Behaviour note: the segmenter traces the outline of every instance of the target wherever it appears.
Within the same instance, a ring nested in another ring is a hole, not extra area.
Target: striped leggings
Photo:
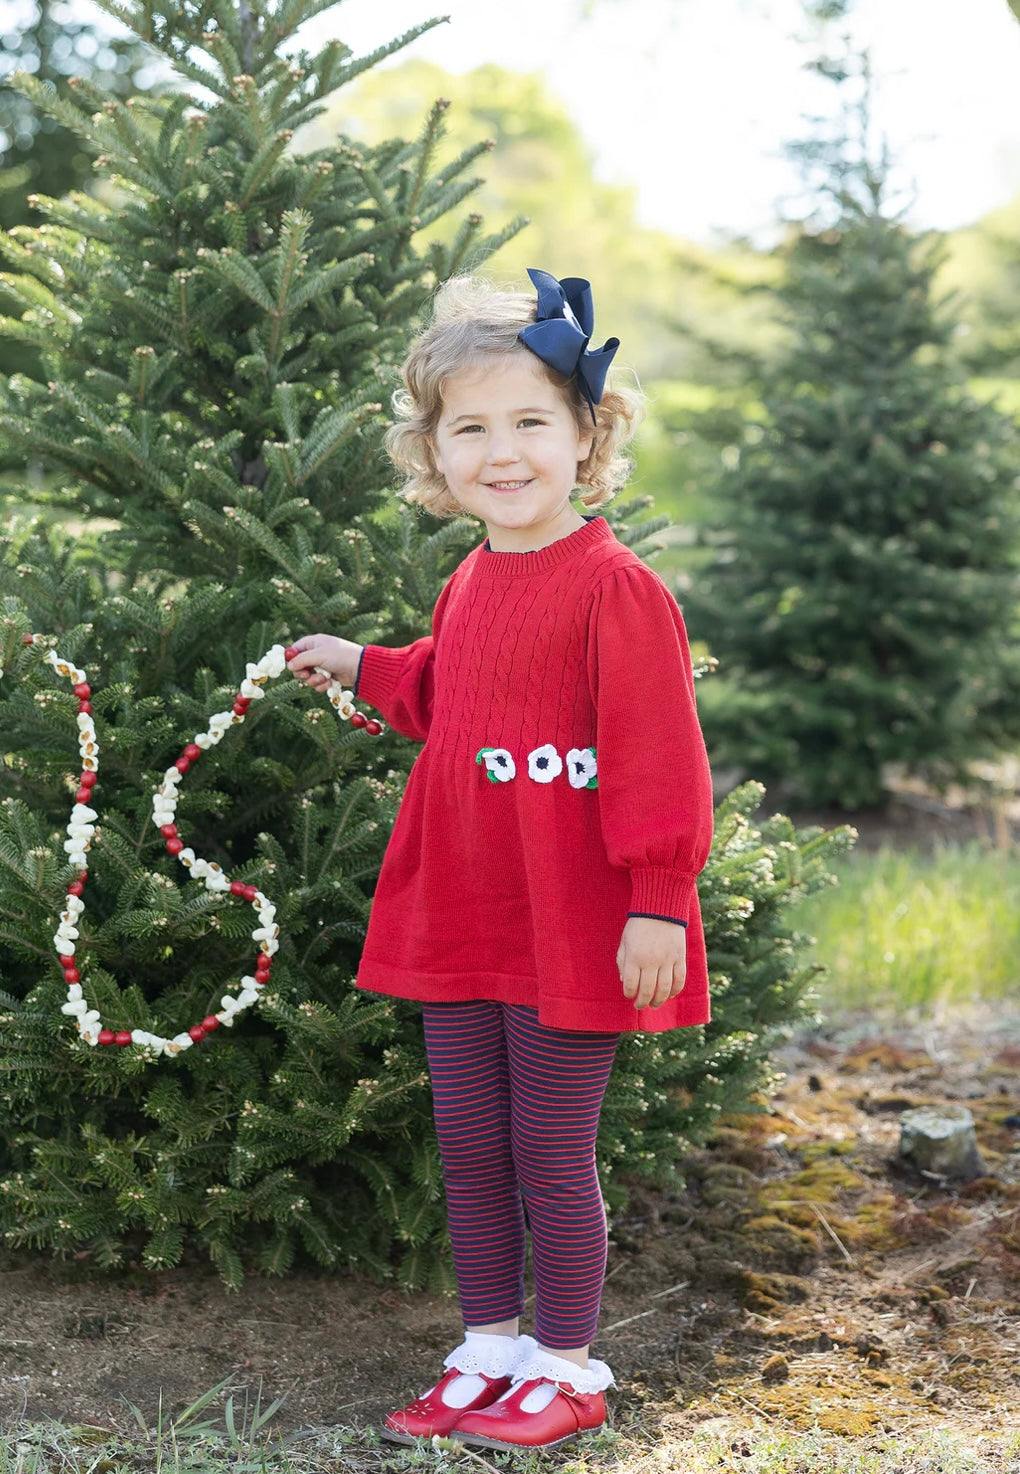
[[[594,1159],[598,1120],[619,1036],[606,1033],[568,1032],[541,1026],[535,1009],[481,1001],[424,1005],[424,1029],[446,1192],[454,1265],[464,1323],[470,1327],[510,1320],[522,1314],[524,1303],[525,1220],[530,1231],[536,1295],[535,1336],[546,1347],[565,1349],[589,1345],[595,1332],[606,1263],[606,1218]]]

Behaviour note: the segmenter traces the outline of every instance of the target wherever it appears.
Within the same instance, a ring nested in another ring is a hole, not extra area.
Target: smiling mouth
[[[490,483],[486,483],[488,489],[499,491],[515,491],[521,489],[530,484],[530,479],[520,480]]]

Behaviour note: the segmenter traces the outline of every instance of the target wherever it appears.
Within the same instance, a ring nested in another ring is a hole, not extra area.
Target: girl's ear
[[[595,440],[595,436],[592,430],[579,431],[577,456],[579,465],[586,461],[593,449]]]

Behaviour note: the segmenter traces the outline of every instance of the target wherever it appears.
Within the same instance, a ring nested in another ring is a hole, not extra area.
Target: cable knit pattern
[[[597,519],[535,553],[501,553],[478,547],[456,570],[436,604],[432,635],[401,649],[366,647],[357,690],[397,730],[426,744],[414,765],[377,887],[358,982],[367,990],[439,1002],[481,999],[537,1007],[542,1025],[570,1030],[655,1031],[708,1021],[707,965],[695,881],[709,854],[712,823],[711,779],[698,720],[686,633],[677,605],[657,575],[617,541],[604,518]],[[682,995],[659,1008],[638,1011],[623,997],[615,957],[629,911],[687,922],[687,982]],[[529,775],[528,755],[549,744],[563,761],[572,749],[596,749],[597,788],[573,787],[566,766],[547,782]],[[515,778],[494,783],[477,757],[482,748],[504,748],[514,758]]]

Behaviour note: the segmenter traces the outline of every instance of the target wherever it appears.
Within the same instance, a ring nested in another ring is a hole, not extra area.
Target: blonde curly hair
[[[386,451],[405,479],[400,495],[438,517],[462,515],[463,509],[455,502],[433,456],[432,440],[442,406],[445,381],[489,356],[521,352],[542,363],[517,337],[521,329],[537,319],[535,294],[502,289],[482,278],[467,275],[451,278],[436,292],[432,320],[414,343],[400,370],[404,388],[393,395],[395,421],[385,436]],[[543,365],[550,381],[565,394],[582,435],[593,435],[592,449],[578,467],[579,500],[589,509],[605,505],[625,482],[632,466],[629,458],[621,453],[637,427],[643,400],[637,391],[607,387],[595,409],[596,425],[591,425],[591,412],[573,376],[565,376]]]

